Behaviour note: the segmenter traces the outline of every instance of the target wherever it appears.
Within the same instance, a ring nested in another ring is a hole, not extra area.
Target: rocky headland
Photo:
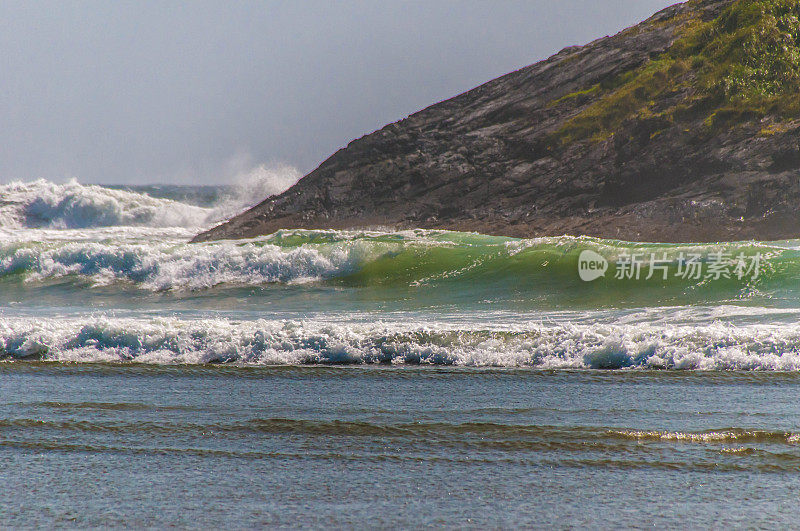
[[[800,4],[796,0],[694,0],[667,8],[637,26],[583,46],[570,47],[548,59],[506,75],[453,98],[434,105],[350,143],[285,192],[273,197],[197,237],[196,241],[251,237],[286,228],[433,228],[523,237],[581,235],[640,241],[770,240],[800,237]]]

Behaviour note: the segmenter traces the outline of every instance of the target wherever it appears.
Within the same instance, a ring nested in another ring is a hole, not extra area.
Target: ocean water
[[[0,503],[0,523],[13,526],[373,526],[754,525],[791,525],[800,473],[800,241],[705,244],[643,244],[570,237],[525,240],[432,230],[285,231],[251,240],[189,244],[192,235],[250,206],[254,190],[234,187],[108,187],[40,181],[0,185],[0,470],[7,494]]]

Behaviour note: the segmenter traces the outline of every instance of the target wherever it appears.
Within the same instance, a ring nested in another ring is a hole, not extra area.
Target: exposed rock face
[[[622,74],[636,71],[670,50],[690,21],[711,21],[732,5],[735,0],[703,0],[672,6],[638,26],[584,46],[567,48],[549,59],[494,80],[451,99],[432,106],[350,143],[289,189],[196,238],[200,240],[252,237],[284,228],[310,228],[423,227],[525,237],[571,234],[640,241],[697,241],[800,238],[800,122],[766,113],[747,117],[728,127],[709,130],[709,115],[697,106],[667,114],[657,112],[691,96],[698,89],[689,82],[659,93],[657,99],[647,103],[647,112],[613,125],[612,133],[558,143],[553,140],[573,118],[587,112],[602,94],[609,94]],[[679,75],[691,80],[695,74],[690,70]]]

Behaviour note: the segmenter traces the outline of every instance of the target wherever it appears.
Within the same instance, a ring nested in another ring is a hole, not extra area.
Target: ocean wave
[[[131,190],[81,184],[74,179],[62,184],[52,182],[42,179],[30,182],[16,182],[0,185],[0,228],[10,229],[18,228],[77,229],[100,227],[116,227],[141,226],[163,228],[167,227],[204,228],[237,214],[267,197],[285,189],[299,178],[298,171],[288,167],[269,168],[261,166],[238,178],[219,198],[216,204],[200,206],[173,199],[152,196],[147,193]]]
[[[29,182],[15,182],[0,186],[0,226],[6,228],[39,228],[68,229],[113,226],[193,227],[204,225],[214,210],[125,190],[114,189],[96,185],[82,185],[73,179],[66,183],[59,184],[44,180]]]
[[[508,329],[450,327],[432,324],[374,323],[276,320],[237,321],[227,319],[123,318],[97,316],[89,318],[0,318],[0,353],[9,360],[30,358],[74,362],[130,362],[160,364],[201,364],[219,362],[248,365],[349,364],[398,364],[551,369],[800,371],[800,332],[794,326],[733,326],[719,323],[699,326],[607,325],[543,324],[533,323]]]
[[[361,261],[361,249],[358,245],[329,248],[296,247],[287,249],[274,245],[253,242],[245,243],[225,242],[201,246],[177,242],[131,242],[127,243],[87,241],[83,242],[63,242],[43,246],[35,244],[0,247],[0,279],[20,276],[27,282],[43,282],[68,277],[90,282],[95,287],[127,282],[140,289],[152,291],[207,289],[221,284],[244,285],[259,285],[271,283],[294,283],[340,276],[354,270]]]
[[[192,244],[186,243],[198,230],[237,212],[262,196],[277,192],[297,178],[298,173],[286,168],[271,171],[262,167],[234,187],[199,206],[138,192],[77,183],[56,184],[46,181],[0,185],[0,283],[8,281],[74,283],[80,287],[122,284],[149,291],[202,290],[222,285],[257,286],[274,283],[343,281],[352,286],[397,286],[415,288],[446,285],[464,295],[479,290],[512,296],[560,298],[567,304],[599,304],[651,288],[660,289],[658,302],[680,299],[698,301],[742,299],[763,294],[765,285],[777,278],[777,287],[794,295],[795,280],[800,277],[800,250],[791,242],[766,244],[754,242],[696,245],[637,244],[590,238],[566,237],[518,239],[446,231],[410,230],[397,232],[318,230],[285,230],[252,240]],[[591,283],[581,281],[578,274],[579,256],[588,248],[612,263],[627,253],[656,254],[668,262],[669,279],[619,280],[610,274]],[[739,253],[763,255],[758,278],[726,279],[682,279],[676,277],[682,255],[692,253],[708,257],[718,251],[734,257]]]
[[[758,279],[683,279],[675,277],[679,254],[688,250],[711,253],[722,244],[702,246],[672,246],[668,250],[672,258],[669,280],[620,280],[606,277],[593,283],[582,282],[578,275],[578,259],[583,249],[596,249],[611,259],[635,245],[603,240],[568,237],[523,240],[444,231],[415,230],[399,232],[285,230],[258,239],[188,244],[187,229],[118,228],[60,231],[0,230],[0,281],[12,279],[37,282],[69,278],[96,285],[128,283],[140,289],[153,291],[205,289],[223,284],[253,285],[346,279],[350,285],[423,287],[460,284],[469,289],[477,286],[522,293],[564,292],[572,297],[651,286],[670,296],[692,291],[697,295],[746,296],[773,279],[794,280],[800,272],[800,253],[795,250],[754,243],[725,244],[730,255],[740,250],[763,253]]]
[[[607,432],[609,436],[640,441],[660,441],[690,443],[757,443],[774,442],[795,445],[800,443],[800,434],[780,431],[752,430],[737,428],[732,428],[724,430],[712,430],[700,432],[681,432],[659,431],[629,430],[614,430]],[[740,448],[726,450],[728,454],[748,449]]]

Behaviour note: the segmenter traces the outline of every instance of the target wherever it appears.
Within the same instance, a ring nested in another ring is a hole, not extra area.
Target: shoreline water
[[[800,456],[800,423],[793,390],[800,385],[798,373],[561,370],[557,371],[423,367],[302,367],[158,366],[99,364],[0,363],[5,392],[0,407],[0,455],[6,463],[0,477],[15,494],[13,503],[1,504],[6,525],[136,526],[367,526],[517,526],[603,523],[630,526],[770,524],[791,525]]]

